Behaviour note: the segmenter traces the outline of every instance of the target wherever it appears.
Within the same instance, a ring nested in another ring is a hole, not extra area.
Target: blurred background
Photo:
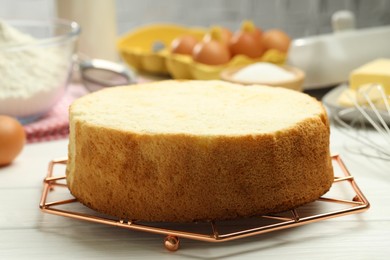
[[[334,12],[340,10],[349,10],[356,14],[356,27],[363,28],[390,24],[390,0],[275,0],[243,0],[239,1],[233,0],[167,0],[163,1],[155,0],[115,0],[117,33],[122,34],[141,25],[156,22],[170,22],[193,26],[209,26],[217,23],[233,30],[237,29],[242,19],[250,19],[264,29],[277,27],[282,29],[294,38],[331,32],[331,17]],[[0,18],[49,18],[56,16],[56,0],[0,0]]]

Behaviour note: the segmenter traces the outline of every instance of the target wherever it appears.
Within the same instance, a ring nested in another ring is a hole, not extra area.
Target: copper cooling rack
[[[69,194],[63,173],[58,177],[54,169],[59,165],[66,165],[68,159],[57,159],[50,161],[48,169],[47,176],[44,180],[44,187],[40,203],[40,207],[43,212],[76,219],[109,225],[128,229],[148,232],[157,234],[164,235],[164,246],[171,251],[176,251],[179,247],[179,238],[183,238],[211,242],[223,242],[299,226],[332,218],[363,212],[369,208],[369,203],[357,185],[354,178],[349,172],[338,154],[332,157],[335,173],[334,182],[330,191],[316,201],[295,209],[277,214],[257,216],[253,218],[234,221],[234,225],[240,227],[234,231],[228,229],[231,227],[231,221],[192,223],[186,226],[187,230],[182,228],[174,228],[181,225],[175,222],[165,227],[167,223],[148,223],[130,220],[118,219],[109,216],[105,216],[91,210],[86,213],[80,209],[81,204],[73,197],[66,199],[54,200],[48,201],[60,188],[65,188],[65,192]],[[349,194],[347,199],[338,197],[337,190],[333,195],[332,190],[337,189],[338,185],[343,185],[341,188],[343,194]],[[209,226],[209,233],[193,232],[193,230],[199,231],[196,225],[205,225]],[[349,189],[349,193],[344,191]]]

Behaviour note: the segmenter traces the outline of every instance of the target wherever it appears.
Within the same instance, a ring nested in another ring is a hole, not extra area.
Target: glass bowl
[[[31,122],[44,115],[49,111],[63,95],[70,80],[72,71],[77,39],[80,33],[80,28],[78,24],[74,22],[62,20],[12,20],[0,21],[0,114],[12,116],[18,119],[24,124]]]

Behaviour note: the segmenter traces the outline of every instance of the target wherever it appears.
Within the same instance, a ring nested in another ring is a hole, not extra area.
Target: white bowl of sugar
[[[23,123],[29,123],[39,118],[47,113],[58,101],[63,96],[71,76],[76,45],[76,42],[80,32],[80,28],[78,24],[70,21],[58,20],[33,21],[29,20],[10,20],[4,21],[0,20],[0,114],[12,116],[18,119]]]

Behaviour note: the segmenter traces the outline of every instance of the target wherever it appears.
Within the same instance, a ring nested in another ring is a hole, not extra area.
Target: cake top
[[[109,88],[81,97],[71,105],[71,116],[73,120],[85,122],[89,124],[115,129],[122,131],[128,131],[146,134],[180,134],[203,135],[247,135],[271,133],[289,128],[306,119],[323,116],[324,111],[320,102],[305,94],[295,91],[282,88],[263,86],[246,86],[218,81],[177,81],[172,80],[159,82]]]

